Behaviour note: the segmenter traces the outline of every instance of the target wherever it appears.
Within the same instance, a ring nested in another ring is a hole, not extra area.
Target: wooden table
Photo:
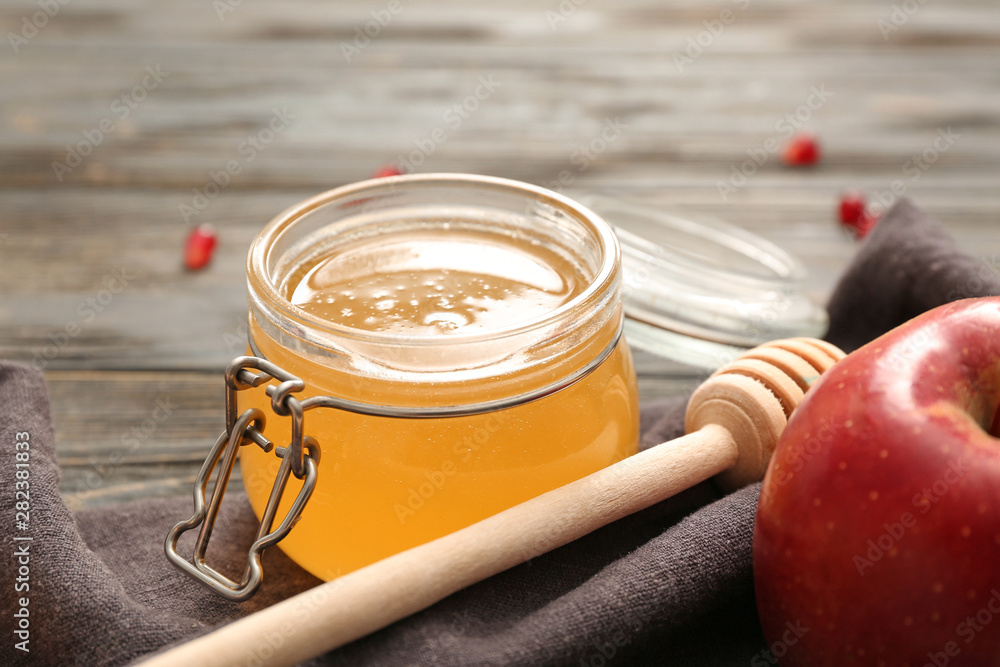
[[[603,190],[672,209],[716,214],[782,245],[809,265],[811,297],[822,303],[857,246],[834,222],[837,196],[850,186],[890,198],[893,181],[947,223],[963,248],[1000,271],[1000,162],[1000,7],[993,0],[865,2],[590,0],[480,2],[388,0],[329,2],[70,0],[49,18],[28,0],[4,4],[0,146],[0,356],[43,364],[49,385],[65,494],[73,508],[143,496],[187,493],[201,459],[223,424],[222,368],[242,348],[245,332],[244,256],[251,238],[275,213],[308,195],[362,178],[402,157],[420,171],[479,172],[550,185],[567,173],[567,193]],[[787,170],[767,149],[798,125],[818,131],[825,154],[814,170]],[[221,242],[211,267],[195,274],[181,269],[181,246],[192,224],[215,224]],[[648,400],[691,384],[645,354],[640,356],[641,391]],[[741,166],[753,172],[743,184],[732,176]],[[753,154],[764,164],[744,167]]]

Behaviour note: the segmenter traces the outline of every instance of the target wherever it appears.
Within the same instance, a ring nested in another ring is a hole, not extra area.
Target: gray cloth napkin
[[[709,481],[559,549],[460,592],[422,612],[309,663],[313,665],[661,665],[730,665],[769,664],[755,609],[751,556],[752,529],[759,484],[722,497]],[[242,605],[222,600],[168,565],[161,547],[168,527],[191,514],[191,497],[147,500],[71,514],[58,494],[59,472],[46,390],[40,372],[21,364],[0,361],[0,539],[3,543],[0,664],[118,666],[192,637],[317,584],[275,548],[264,554],[265,582],[256,597]],[[960,254],[940,224],[905,200],[888,212],[842,279],[830,303],[831,341],[851,349],[926,309],[955,298],[1000,293],[997,266]],[[227,496],[209,557],[215,563],[241,564],[256,521],[243,495]],[[643,446],[649,446],[682,434],[684,399],[642,406]],[[30,516],[18,526],[15,490],[19,470],[29,470]],[[278,628],[257,647],[240,647],[248,666],[267,653],[267,643],[287,640]],[[16,452],[27,451],[29,466],[17,468]],[[16,647],[26,637],[28,653]]]

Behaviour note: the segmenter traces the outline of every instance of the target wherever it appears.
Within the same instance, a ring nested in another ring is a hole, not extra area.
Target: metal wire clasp
[[[262,580],[261,556],[264,550],[283,539],[297,521],[316,484],[320,449],[315,439],[303,435],[303,404],[292,394],[304,390],[304,382],[263,358],[243,356],[233,360],[226,369],[226,431],[222,433],[209,453],[196,479],[194,487],[194,513],[188,520],[175,524],[165,539],[165,551],[169,560],[183,571],[227,599],[242,602],[255,593]],[[254,443],[266,452],[273,452],[282,459],[240,582],[236,582],[206,564],[205,557],[211,535],[240,447]],[[278,415],[291,417],[291,439],[288,446],[275,448],[274,443],[263,435],[265,417],[262,411],[251,408],[237,415],[236,392],[264,385],[274,378],[280,384],[267,386],[265,390],[271,401],[271,409]],[[277,528],[271,526],[290,474],[303,481],[300,491]],[[180,535],[201,525],[190,561],[177,552],[177,545]],[[206,502],[207,483],[218,466],[219,470],[210,499]]]

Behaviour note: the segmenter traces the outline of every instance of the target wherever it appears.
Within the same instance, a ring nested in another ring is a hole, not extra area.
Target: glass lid
[[[615,230],[621,243],[623,263],[623,298],[626,317],[626,334],[631,345],[691,365],[714,369],[745,349],[773,339],[801,336],[823,336],[828,326],[826,311],[812,303],[804,292],[805,267],[796,259],[772,243],[732,224],[708,217],[688,217],[601,195],[581,195],[576,199],[605,219]]]

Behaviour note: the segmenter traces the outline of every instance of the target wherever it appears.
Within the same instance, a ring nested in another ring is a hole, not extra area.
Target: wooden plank
[[[71,509],[113,503],[132,498],[190,493],[194,478],[208,450],[224,427],[224,382],[220,374],[184,373],[83,372],[46,372],[46,380],[50,394],[57,449],[62,473],[61,490]]]
[[[29,40],[0,59],[0,312],[0,356],[43,364],[49,380],[66,493],[76,507],[153,494],[186,493],[202,456],[222,426],[221,369],[241,349],[245,318],[244,254],[263,223],[288,205],[335,185],[363,179],[382,164],[414,156],[416,170],[486,173],[552,186],[562,176],[567,194],[603,191],[676,211],[721,217],[762,235],[800,257],[812,272],[805,288],[817,303],[824,302],[856,248],[833,221],[837,195],[847,187],[886,193],[895,181],[947,224],[962,248],[991,267],[1000,267],[1000,194],[995,187],[1000,168],[1000,6],[991,0],[926,3],[883,36],[893,4],[852,2],[642,0],[564,4],[519,0],[497,3],[428,0],[407,4],[361,52],[346,58],[343,49],[386,3],[245,0],[221,16],[204,0],[147,4],[118,0],[66,4]],[[771,153],[734,192],[723,187],[769,140],[784,141],[783,119],[798,112],[823,141],[824,162],[813,170],[788,170]],[[685,393],[700,376],[646,354],[636,355],[644,399]],[[195,275],[181,270],[180,247],[192,223],[215,224],[221,243],[211,268]],[[17,0],[0,7],[0,26],[16,34],[39,8],[35,0]],[[228,163],[240,171],[195,214],[182,212]],[[147,422],[164,396],[178,407],[134,448],[129,432]],[[913,163],[948,128],[959,137],[922,170]],[[246,149],[249,136],[261,142],[277,108],[295,116],[260,149]],[[53,166],[81,141],[87,154],[67,172]],[[727,9],[734,18],[716,37],[702,34]],[[815,87],[832,93],[827,101],[803,111]],[[688,64],[676,61],[697,39],[708,40]],[[609,141],[600,135],[615,118],[624,128]],[[169,74],[141,89],[149,68]],[[445,138],[422,150],[439,127]],[[479,78],[499,83],[487,94]]]
[[[348,63],[339,46],[369,19],[369,10],[300,3],[276,8],[246,1],[220,22],[203,2],[144,7],[117,2],[66,8],[17,58],[0,63],[0,72],[18,83],[0,94],[13,122],[0,155],[3,187],[76,185],[189,189],[203,186],[208,173],[235,159],[242,168],[230,189],[317,188],[361,178],[381,163],[412,151],[435,128],[444,127],[448,136],[420,168],[495,173],[542,181],[556,177],[576,148],[592,140],[605,118],[620,116],[630,127],[593,169],[655,165],[666,181],[685,176],[710,180],[774,133],[774,123],[806,102],[813,86],[827,87],[834,95],[809,120],[837,150],[827,166],[864,175],[900,165],[942,125],[954,125],[966,138],[947,158],[990,165],[997,150],[997,70],[988,56],[999,42],[997,8],[985,2],[953,3],[946,9],[926,5],[886,40],[875,25],[891,9],[854,3],[799,3],[771,1],[754,2],[686,68],[674,60],[732,1],[665,8],[654,2],[590,3],[551,27],[539,5],[522,1],[492,8],[434,2],[406,8],[357,58]],[[67,143],[80,142],[107,118],[115,126],[80,166],[58,181],[51,163],[65,159]],[[287,107],[296,118],[250,162],[239,152],[240,142],[266,127],[275,109]],[[480,76],[494,77],[501,85],[454,129],[443,118],[448,109],[474,93]],[[123,119],[110,105],[142,82],[147,64],[170,73]],[[6,10],[9,25],[34,4]],[[141,49],[142,58],[122,57]]]
[[[25,220],[22,231],[8,233],[0,250],[0,356],[34,362],[46,368],[221,370],[230,359],[244,350],[246,317],[244,257],[251,240],[265,220],[307,193],[245,193],[217,201],[205,216],[219,229],[220,245],[211,268],[198,274],[184,271],[179,262],[186,226],[171,218],[176,197],[168,193],[107,192],[75,189],[49,194],[43,207],[27,212],[36,195],[14,192],[0,199],[0,220]],[[797,190],[771,189],[741,193],[737,202],[721,203],[711,189],[634,187],[612,190],[652,206],[697,215],[710,215],[737,223],[781,245],[801,259],[811,272],[806,288],[816,303],[823,303],[857,247],[832,221],[837,193],[846,183],[839,186],[823,184]],[[1000,236],[995,232],[1000,213],[1000,197],[991,189],[926,184],[918,191],[919,201],[948,223],[963,249],[1000,272]],[[97,229],[73,223],[80,211],[102,208]]]

